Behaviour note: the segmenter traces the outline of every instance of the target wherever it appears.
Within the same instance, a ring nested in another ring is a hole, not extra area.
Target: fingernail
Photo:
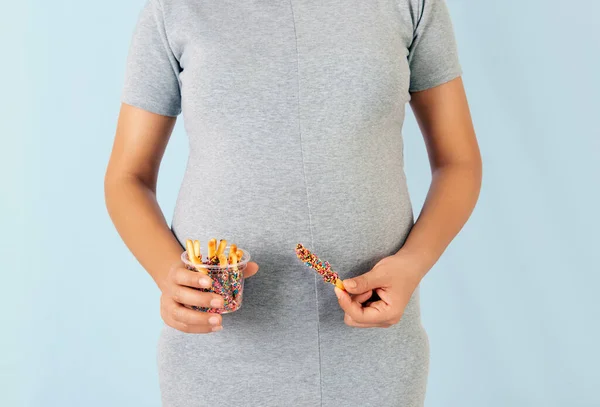
[[[214,308],[218,308],[222,306],[223,304],[222,300],[215,298],[210,301],[210,306]]]
[[[343,283],[344,287],[351,288],[355,288],[356,286],[356,282],[352,280],[344,280]]]
[[[213,325],[217,325],[219,322],[219,318],[215,316],[211,317],[210,317],[208,321],[209,323],[209,324]]]
[[[199,281],[199,285],[204,288],[210,288],[211,286],[211,282],[210,280],[205,278],[201,278]]]
[[[221,326],[216,326],[212,328],[212,331],[215,332],[222,330],[224,328]]]

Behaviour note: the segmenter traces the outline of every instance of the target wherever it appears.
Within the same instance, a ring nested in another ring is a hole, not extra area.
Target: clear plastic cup
[[[244,282],[243,273],[250,259],[250,255],[245,249],[237,248],[243,250],[243,255],[236,265],[229,264],[225,267],[209,264],[195,264],[190,261],[186,250],[182,253],[181,258],[187,269],[208,275],[213,281],[212,287],[207,289],[201,288],[197,288],[197,290],[216,293],[224,298],[224,308],[215,308],[192,306],[191,308],[199,311],[222,314],[233,312],[239,309],[242,303]],[[206,253],[208,252],[206,248],[201,248],[201,252],[203,256],[202,262],[206,262]],[[230,246],[226,246],[224,253],[228,255]]]

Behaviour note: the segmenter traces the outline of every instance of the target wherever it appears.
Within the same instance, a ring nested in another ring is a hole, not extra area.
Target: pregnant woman
[[[120,117],[105,180],[106,205],[120,236],[162,291],[160,310],[164,324],[158,346],[158,366],[163,406],[175,407],[220,406],[403,406],[423,406],[428,372],[428,339],[420,321],[418,285],[469,217],[477,199],[481,180],[480,156],[465,95],[451,22],[444,0],[344,1],[318,0],[261,1],[147,0],[136,26],[128,56]],[[193,289],[212,284],[206,276],[186,270],[180,260],[186,238],[198,239],[204,244],[212,237],[227,239],[251,253],[254,261],[246,269],[243,307],[233,313],[221,315],[192,310],[189,306],[222,306],[222,297]],[[432,173],[429,195],[415,223],[405,177],[402,131],[406,104],[410,102],[427,146]],[[171,222],[167,223],[156,201],[158,168],[178,115],[182,114],[189,143],[187,166]],[[298,261],[294,249],[299,242],[333,265],[348,291],[336,290]]]

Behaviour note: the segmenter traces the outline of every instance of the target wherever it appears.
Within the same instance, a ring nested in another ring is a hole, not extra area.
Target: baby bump
[[[328,193],[320,190],[321,184],[307,174],[307,180],[299,179],[284,181],[267,180],[242,184],[234,193],[227,190],[204,185],[205,179],[184,179],[172,222],[173,231],[182,244],[189,238],[200,239],[203,244],[210,238],[226,239],[247,250],[260,265],[278,266],[297,263],[294,248],[300,242],[338,269],[351,275],[373,266],[378,260],[399,250],[413,225],[413,213],[404,179],[397,175],[387,185],[380,183],[354,184],[350,181],[331,182]]]

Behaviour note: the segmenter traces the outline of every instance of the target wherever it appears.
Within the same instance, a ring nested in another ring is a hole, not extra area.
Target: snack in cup
[[[209,260],[214,258],[215,257],[216,249],[216,239],[212,238],[208,243],[208,258]]]
[[[231,261],[232,255],[236,255],[237,258],[237,246],[235,244],[231,244],[230,247],[229,253],[229,257],[228,259],[231,264]]]
[[[303,244],[298,243],[295,250],[297,256],[305,265],[314,269],[317,273],[321,275],[324,281],[334,285],[340,289],[345,291],[342,281],[337,273],[331,269],[331,265],[326,261],[324,262],[302,245]]]
[[[182,253],[181,258],[187,269],[208,275],[213,281],[213,286],[207,289],[199,288],[197,290],[208,292],[213,292],[222,296],[224,300],[224,304],[223,308],[213,308],[193,306],[191,308],[198,311],[223,314],[235,311],[241,307],[243,295],[243,272],[250,258],[249,253],[243,252],[241,258],[237,256],[240,251],[234,244],[234,250],[226,246],[227,240],[220,240],[218,249],[215,239],[211,239],[208,243],[207,257],[202,258],[199,242],[187,239],[186,242],[186,251]]]
[[[194,240],[193,244],[194,248],[194,253],[196,257],[200,259],[202,257],[200,249],[200,244],[199,240]]]
[[[224,252],[227,242],[226,240],[222,239],[221,239],[218,246],[216,253],[217,258],[219,258]]]

